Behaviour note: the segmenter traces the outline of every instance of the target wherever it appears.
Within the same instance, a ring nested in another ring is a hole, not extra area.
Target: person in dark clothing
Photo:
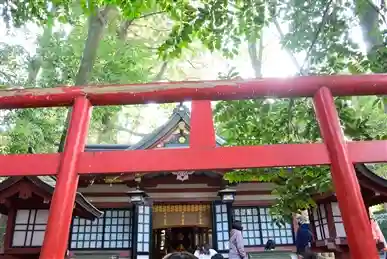
[[[218,253],[214,255],[210,258],[213,259],[224,259],[223,255]]]
[[[309,224],[305,223],[299,223],[299,227],[297,231],[296,238],[296,244],[297,254],[304,256],[305,253],[308,252],[309,244],[313,241],[313,237],[311,232],[309,228]]]
[[[265,246],[265,251],[268,251],[275,250],[275,245],[276,247],[274,240],[270,240],[272,239],[268,240]]]
[[[164,259],[196,259],[196,258],[193,254],[186,252],[172,252],[174,253],[167,254],[167,255],[162,258]]]
[[[177,234],[176,239],[174,242],[173,250],[174,249],[176,251],[180,251],[180,252],[184,251],[188,251],[190,248],[190,241],[188,237],[182,233],[181,232]]]
[[[307,251],[309,252],[305,252],[303,256],[304,259],[317,259],[319,258],[317,254],[313,252]]]

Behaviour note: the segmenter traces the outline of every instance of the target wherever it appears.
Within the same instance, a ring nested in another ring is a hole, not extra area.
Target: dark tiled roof
[[[39,188],[52,195],[56,184],[56,180],[52,177],[48,176],[26,176],[22,177],[10,177],[2,179],[0,186],[0,192],[1,192],[24,179],[28,180]],[[104,213],[99,210],[86,199],[81,193],[77,192],[76,197],[75,203],[81,208],[85,211],[90,219],[99,218]]]

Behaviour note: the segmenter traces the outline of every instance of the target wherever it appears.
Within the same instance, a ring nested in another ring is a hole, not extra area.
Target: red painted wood
[[[16,211],[15,208],[10,208],[8,215],[6,228],[6,232],[4,238],[4,249],[7,250],[11,249],[12,248],[13,232],[15,224],[16,215]]]
[[[329,87],[335,96],[353,95],[387,95],[387,76],[383,74],[374,75],[365,75],[351,76],[347,75],[325,76],[307,76],[281,79],[273,78],[242,80],[214,81],[153,83],[145,84],[92,86],[74,87],[43,88],[8,90],[0,91],[0,108],[17,108],[63,106],[70,106],[75,98],[86,95],[93,105],[142,104],[152,102],[163,103],[193,100],[226,100],[249,99],[267,96],[294,97],[312,96],[322,86]]]
[[[211,105],[211,101],[207,100],[200,100],[198,101],[193,101],[192,104],[191,120],[190,127],[191,125],[190,134],[190,148],[214,148],[216,145],[214,125]]]
[[[285,145],[251,146],[247,147],[225,147],[210,149],[177,149],[122,151],[99,152],[87,153],[82,154],[82,158],[79,170],[79,174],[86,174],[92,172],[96,174],[100,173],[143,172],[178,171],[183,170],[213,170],[224,169],[287,166],[318,165],[322,164],[327,165],[330,163],[326,148],[323,144],[287,144]],[[353,142],[349,144],[351,158],[354,163],[363,162],[380,162],[387,161],[387,141],[373,141],[376,145],[371,145],[365,142]],[[139,163],[135,161],[147,161],[147,163]]]
[[[85,97],[80,97],[75,100],[69,125],[67,137],[62,158],[58,172],[58,177],[54,193],[53,194],[45,236],[40,256],[40,259],[64,258],[67,248],[67,244],[74,205],[79,176],[77,175],[77,168],[81,152],[84,150],[90,118],[91,110],[91,106],[89,100]]]
[[[333,181],[346,233],[351,255],[351,258],[362,259],[377,259],[379,258],[373,238],[369,221],[358,181],[344,140],[344,136],[341,128],[333,97],[329,89],[323,86],[316,94],[314,98],[314,103],[317,117],[320,127],[321,133],[330,155],[332,176]]]
[[[272,145],[266,146],[236,147],[208,148],[184,149],[168,149],[152,150],[120,151],[84,153],[80,167],[80,173],[86,172],[100,173],[104,173],[108,170],[118,172],[127,172],[132,170],[137,172],[179,171],[228,169],[243,168],[268,167],[275,165],[290,165],[319,164],[329,164],[329,159],[325,147],[321,144],[312,144],[310,145]],[[138,161],[147,161],[147,163],[138,163]],[[309,154],[304,156],[299,154]]]
[[[0,155],[0,164],[3,166],[0,166],[0,174],[3,174],[5,176],[11,176],[45,175],[55,175],[59,164],[60,156],[59,152],[54,154],[26,154],[4,155]]]
[[[144,188],[144,189],[148,194],[169,193],[182,193],[186,192],[193,193],[204,193],[211,192],[215,193],[219,191],[219,187],[197,188],[192,188],[186,187],[188,188],[177,188],[179,189],[171,188]],[[128,197],[127,193],[123,192],[92,192],[82,191],[82,193],[85,197],[89,198],[94,197]],[[272,191],[270,190],[241,190],[237,191],[237,196],[246,195],[271,195]]]
[[[250,168],[284,166],[321,165],[328,165],[330,162],[326,148],[323,144],[276,144],[278,145],[222,147],[203,149],[170,149],[146,150],[95,152],[86,152],[81,155],[78,173],[83,174],[115,174],[124,172],[128,173],[188,170],[223,170],[237,168]],[[36,154],[32,155],[0,155],[0,164],[5,166],[0,166],[0,176],[35,175],[54,175],[59,165],[59,154]],[[387,141],[361,141],[357,142],[348,142],[348,150],[352,163],[375,163],[387,161]],[[136,161],[147,161],[147,163],[140,163]]]

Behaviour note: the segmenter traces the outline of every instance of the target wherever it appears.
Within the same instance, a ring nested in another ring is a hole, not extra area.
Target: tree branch
[[[133,125],[134,125],[133,130],[124,128],[119,126],[116,127],[118,127],[117,129],[125,131],[129,133],[130,133],[129,139],[133,136],[145,136],[148,134],[144,134],[138,133],[135,131],[136,129],[140,124],[141,112],[139,112],[135,119],[134,118]],[[156,75],[152,81],[157,81],[161,80],[162,76],[163,76],[167,68],[168,63],[166,60],[162,65],[159,71]]]
[[[313,40],[307,52],[307,54],[302,65],[300,69],[300,72],[301,74],[304,69],[304,65],[305,66],[314,47],[316,43],[325,24],[327,20],[328,14],[329,9],[333,1],[334,0],[330,0],[326,5],[324,10],[322,20],[320,24]]]
[[[259,49],[257,54],[257,43],[256,39],[249,40],[248,43],[248,50],[252,66],[255,73],[255,77],[258,78],[262,78],[262,67],[263,47],[263,37],[262,32],[259,41]]]
[[[158,12],[153,12],[145,14],[134,19],[138,19],[136,20],[146,18],[151,16],[165,13],[165,11],[156,11]]]
[[[15,81],[15,80],[17,77],[14,73],[10,74],[5,72],[1,70],[0,71],[0,77],[4,77],[5,79],[6,80],[10,82],[10,83]]]
[[[284,48],[284,49],[287,53],[291,59],[292,61],[292,62],[299,72],[300,70],[301,72],[301,67],[294,55],[288,48]],[[280,26],[278,21],[274,15],[273,14],[272,20],[273,18],[273,22],[280,36],[280,40],[283,41],[285,36]]]
[[[131,20],[126,20],[123,22],[121,24],[118,31],[117,32],[118,36],[120,40],[125,40],[127,36],[127,33],[128,29],[132,24],[134,20],[133,19]]]
[[[149,25],[145,24],[137,24],[133,23],[132,26],[134,26],[144,28],[148,28],[158,32],[168,32],[172,30],[170,29],[161,29],[155,28]]]
[[[166,61],[164,61],[158,73],[157,73],[152,81],[159,81],[161,80],[163,76],[166,71],[168,64],[168,62]]]
[[[130,129],[117,125],[116,124],[114,128],[119,131],[123,131],[128,133],[132,135],[130,136],[135,136],[144,137],[148,135],[149,134],[147,134],[136,132]]]

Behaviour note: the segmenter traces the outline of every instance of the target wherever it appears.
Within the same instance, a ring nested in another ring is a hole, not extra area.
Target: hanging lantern
[[[221,199],[223,203],[230,203],[234,202],[236,193],[236,190],[226,187],[226,188],[219,191],[218,194],[218,195]]]
[[[145,191],[141,190],[138,186],[136,189],[127,193],[130,198],[130,202],[134,204],[144,204],[145,200],[148,196]]]

